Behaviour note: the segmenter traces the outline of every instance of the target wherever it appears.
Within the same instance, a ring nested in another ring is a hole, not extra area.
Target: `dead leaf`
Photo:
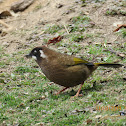
[[[87,121],[87,125],[88,124],[92,123],[92,120],[91,119],[87,119],[86,123]]]
[[[57,36],[59,37],[54,37],[53,39],[49,39],[49,40],[47,44],[47,46],[52,43],[55,44],[61,41],[63,37],[61,36]]]

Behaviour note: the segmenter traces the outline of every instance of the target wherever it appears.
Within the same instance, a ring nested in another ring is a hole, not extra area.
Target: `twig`
[[[69,32],[65,24],[64,23],[64,27],[68,34],[69,34]]]
[[[6,28],[10,28],[12,26],[10,26],[4,22],[5,21],[0,20],[0,24],[4,25]]]
[[[1,32],[1,36],[5,36],[7,33],[13,29],[13,27],[5,23],[4,21],[0,20],[0,24],[1,24],[6,27],[6,29],[2,29]]]

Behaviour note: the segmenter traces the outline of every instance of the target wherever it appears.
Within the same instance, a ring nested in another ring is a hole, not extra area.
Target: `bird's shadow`
[[[81,91],[80,90],[80,94],[82,94],[84,96],[88,95],[89,92],[94,91],[100,91],[102,89],[103,85],[96,84],[96,81],[94,82],[92,87],[88,86],[89,87],[83,87]],[[68,99],[71,97],[69,96],[74,96],[77,92],[77,91],[72,89],[73,90],[69,91],[70,90],[63,92],[58,95],[51,94],[51,98],[57,100],[55,99],[62,98],[64,100]]]

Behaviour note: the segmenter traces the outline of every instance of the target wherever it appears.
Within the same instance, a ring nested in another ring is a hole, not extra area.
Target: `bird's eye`
[[[33,52],[34,56],[37,52],[35,49]]]
[[[34,49],[34,53],[37,53],[36,49],[35,51]]]

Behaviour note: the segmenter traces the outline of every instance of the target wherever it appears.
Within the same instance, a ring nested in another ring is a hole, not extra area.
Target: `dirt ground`
[[[35,0],[35,2],[29,7],[25,10],[25,11],[14,14],[14,16],[8,17],[4,19],[1,20],[5,22],[12,27],[12,30],[7,32],[6,36],[1,36],[0,40],[0,44],[6,48],[7,53],[12,53],[18,50],[23,49],[28,45],[28,38],[35,32],[35,28],[38,27],[37,32],[38,34],[42,32],[41,29],[44,25],[49,24],[63,24],[61,25],[69,24],[69,22],[71,18],[79,15],[80,13],[89,16],[95,25],[94,29],[93,30],[91,29],[88,31],[89,33],[102,34],[102,37],[96,38],[95,37],[95,42],[100,44],[104,42],[105,40],[112,45],[117,40],[118,40],[124,44],[124,39],[122,39],[114,33],[113,32],[113,31],[116,27],[112,24],[117,23],[126,23],[126,16],[122,15],[106,16],[105,13],[108,8],[121,8],[124,12],[126,9],[124,5],[124,7],[119,4],[123,1],[108,0],[104,0],[104,2],[96,2],[93,0],[92,2],[89,0],[88,1],[86,6],[82,7],[81,0],[70,0],[72,1],[64,0]],[[0,4],[0,12],[7,10],[9,10],[11,5],[18,0],[3,0]],[[42,41],[42,40],[35,42],[36,44],[41,45]],[[4,29],[4,26],[1,25],[1,29]],[[61,7],[59,6],[62,5]]]
[[[105,4],[99,3],[93,3],[93,2],[84,7],[81,7],[77,0],[70,0],[72,1],[64,0],[65,1],[59,0],[36,0],[29,8],[22,12],[16,14],[16,16],[9,17],[5,19],[3,19],[7,24],[12,26],[13,28],[14,29],[5,36],[0,38],[1,39],[0,44],[3,45],[7,45],[6,49],[10,52],[8,53],[12,52],[16,51],[16,50],[20,44],[24,44],[27,43],[26,38],[33,32],[32,29],[40,23],[44,25],[48,23],[50,23],[67,24],[71,18],[83,13],[89,16],[98,27],[90,31],[90,33],[95,33],[99,32],[103,34],[106,39],[111,43],[118,39],[116,35],[112,32],[116,27],[112,25],[116,22],[120,22],[125,23],[126,19],[126,16],[109,16],[109,17],[104,14],[107,9],[118,5],[120,1],[111,0],[107,0],[103,3]],[[18,1],[16,0],[3,0],[3,1],[0,5],[0,12],[4,11],[5,10],[9,10],[9,9],[13,2]],[[20,34],[14,35],[16,34],[12,34],[12,32],[16,32],[18,33],[22,30],[27,30],[27,33],[22,38]],[[102,37],[100,40],[96,40],[96,42],[101,42],[103,41]],[[60,4],[64,5],[60,8],[58,8],[58,7]],[[36,7],[41,8],[36,11],[35,10]],[[125,6],[121,8],[125,9]],[[39,26],[42,27],[42,25]]]

